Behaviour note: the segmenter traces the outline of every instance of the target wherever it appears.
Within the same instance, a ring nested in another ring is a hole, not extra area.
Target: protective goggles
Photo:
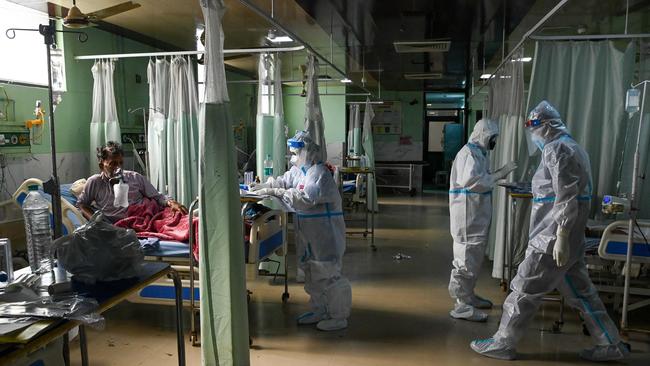
[[[293,148],[297,149],[304,148],[305,145],[303,141],[299,141],[294,139],[288,139],[287,141],[287,145],[289,148]]]
[[[542,124],[544,121],[540,119],[530,119],[525,122],[525,127],[527,128],[536,127]]]

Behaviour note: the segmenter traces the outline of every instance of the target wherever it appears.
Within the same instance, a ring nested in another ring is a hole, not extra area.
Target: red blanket
[[[189,218],[187,214],[183,214],[173,211],[170,207],[161,208],[156,201],[144,197],[142,203],[129,206],[127,210],[127,217],[115,223],[115,226],[133,229],[140,238],[158,237],[162,240],[185,242],[189,241]],[[195,237],[195,245],[194,252],[195,258],[198,258],[198,218],[194,217],[193,222]]]

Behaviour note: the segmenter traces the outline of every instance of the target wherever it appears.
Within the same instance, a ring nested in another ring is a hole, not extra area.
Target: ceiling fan
[[[78,29],[98,25],[94,22],[100,21],[104,19],[139,7],[142,5],[128,1],[120,3],[120,4],[85,14],[76,5],[76,0],[73,0],[73,6],[69,10],[64,7],[54,4],[48,2],[48,11],[49,15],[63,19],[63,23],[66,27]]]

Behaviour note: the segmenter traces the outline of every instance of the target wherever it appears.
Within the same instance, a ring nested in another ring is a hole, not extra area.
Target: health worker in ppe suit
[[[492,174],[489,170],[488,150],[494,149],[498,133],[498,127],[492,120],[482,119],[477,122],[467,144],[459,152],[453,162],[450,179],[449,203],[450,209],[450,228],[453,239],[453,249],[454,257],[449,286],[449,293],[455,301],[454,309],[450,313],[450,317],[474,321],[487,321],[487,314],[477,309],[488,309],[492,307],[491,302],[476,295],[474,289],[485,253],[491,221],[492,207],[491,194],[497,180],[503,178],[516,168],[516,163],[510,162]]]
[[[621,342],[617,328],[608,315],[595,287],[589,277],[584,259],[584,232],[589,213],[592,191],[591,169],[588,154],[569,134],[556,109],[545,100],[530,112],[526,126],[532,140],[542,152],[541,161],[532,181],[533,204],[530,222],[528,246],[525,257],[511,283],[511,292],[504,303],[502,316],[499,328],[492,338],[472,341],[471,349],[488,357],[510,360],[516,357],[515,346],[528,327],[540,304],[543,296],[554,289],[558,289],[567,302],[582,313],[586,325],[596,346],[580,353],[580,357],[593,361],[603,361],[625,359],[629,353],[626,345]]]
[[[305,274],[305,290],[310,296],[311,310],[298,318],[298,324],[317,324],[317,329],[326,331],[342,329],[347,327],[351,306],[351,288],[349,282],[341,273],[342,259],[345,249],[345,228],[340,193],[331,173],[324,163],[315,160],[320,147],[315,144],[307,132],[299,131],[294,137],[288,140],[288,145],[292,154],[292,169],[281,177],[270,179],[267,183],[256,186],[257,193],[271,195],[278,197],[295,210],[295,227],[300,259],[299,264]]]

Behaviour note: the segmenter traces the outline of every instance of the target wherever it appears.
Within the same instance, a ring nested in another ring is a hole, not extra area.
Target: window
[[[262,115],[273,115],[275,112],[275,101],[274,97],[275,91],[275,84],[273,79],[275,67],[275,56],[267,54],[263,54],[259,57],[264,57],[265,69],[259,76],[263,79],[258,82],[261,87],[261,99],[260,104]],[[262,67],[260,64],[258,67]]]
[[[274,84],[262,83],[262,88],[261,111],[263,115],[274,115]]]
[[[47,86],[48,85],[46,51],[43,41],[43,36],[36,32],[17,31],[14,39],[6,38],[5,33],[7,28],[16,28],[37,29],[40,24],[49,24],[47,14],[19,5],[4,0],[0,0],[0,48],[2,55],[0,59],[0,80]]]

